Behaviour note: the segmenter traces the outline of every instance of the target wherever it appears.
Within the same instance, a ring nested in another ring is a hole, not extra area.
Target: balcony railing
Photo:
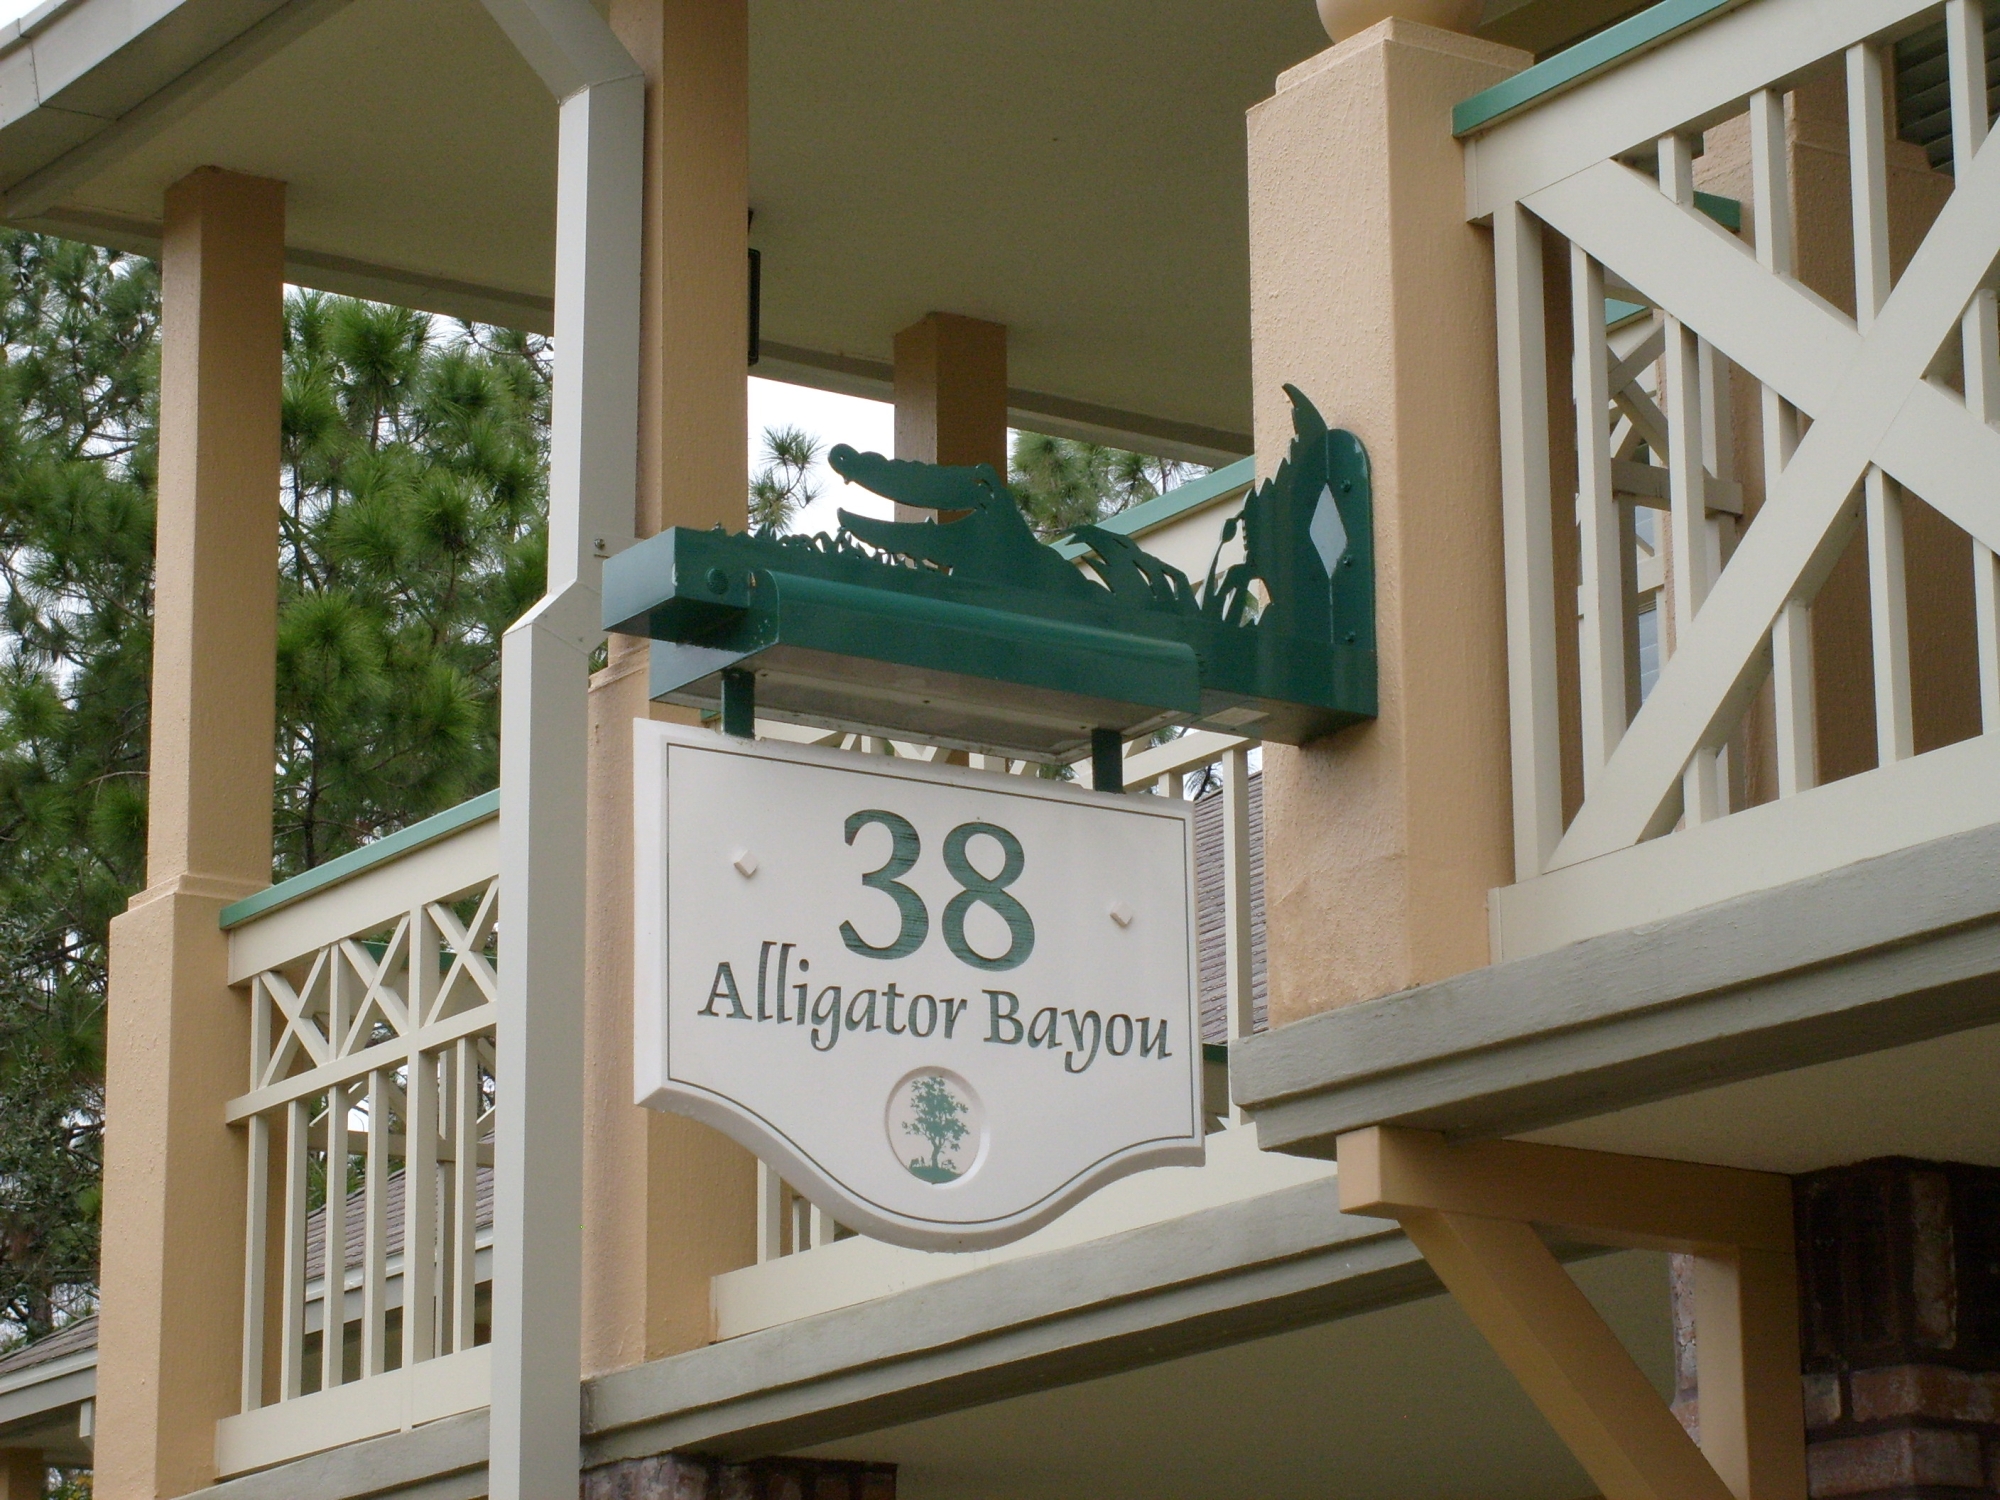
[[[498,797],[492,793],[228,909],[231,980],[246,991],[252,1044],[248,1090],[228,1105],[228,1118],[249,1135],[241,1414],[218,1425],[218,1468],[230,1474],[484,1405],[488,1391],[484,1198],[490,1196],[495,1064]]]
[[[1472,214],[1493,220],[1497,278],[1518,884],[1495,894],[1496,957],[1518,956],[1825,870],[2000,819],[2000,430],[2000,328],[1987,278],[2000,246],[2000,154],[1990,148],[1986,20],[1979,0],[1754,0],[1737,6],[1662,5],[1462,106]],[[1740,227],[1696,186],[1743,201]]]

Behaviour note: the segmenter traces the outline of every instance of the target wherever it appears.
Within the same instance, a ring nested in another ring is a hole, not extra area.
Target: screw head
[[[706,582],[711,594],[722,595],[727,592],[729,583],[728,576],[725,571],[719,568],[711,568],[706,575]]]

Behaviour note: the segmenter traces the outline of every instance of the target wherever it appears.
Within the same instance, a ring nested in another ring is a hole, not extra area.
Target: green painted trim
[[[1141,536],[1199,508],[1255,483],[1255,457],[1243,458],[1117,514],[1098,524],[1105,530],[1133,537]],[[1073,559],[1090,550],[1086,544],[1070,539],[1052,544],[1063,557]]]
[[[1743,207],[1741,201],[1733,198],[1701,191],[1694,193],[1695,207],[1719,224],[1734,233],[1741,233],[1743,226]]]
[[[225,907],[218,918],[221,929],[228,930],[470,827],[498,816],[501,794],[495,789],[366,845]]]
[[[1742,0],[1665,0],[1457,104],[1453,111],[1453,133],[1460,138],[1493,125],[1543,99],[1567,89],[1746,2]]]

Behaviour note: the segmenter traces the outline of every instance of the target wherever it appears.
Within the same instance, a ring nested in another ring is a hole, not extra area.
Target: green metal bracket
[[[829,461],[843,477],[905,505],[960,515],[950,522],[879,521],[842,512],[838,536],[782,537],[672,528],[611,559],[604,571],[605,628],[652,637],[652,696],[711,710],[753,697],[758,714],[858,731],[898,731],[938,743],[1067,762],[1101,744],[1188,722],[1298,744],[1376,715],[1376,675],[1372,498],[1366,452],[1351,433],[1328,429],[1311,402],[1290,387],[1296,437],[1276,476],[1248,494],[1201,586],[1115,531],[1088,525],[1071,532],[1087,572],[1035,538],[994,469],[923,465],[836,447]],[[1221,559],[1240,538],[1242,559],[1224,567]]]

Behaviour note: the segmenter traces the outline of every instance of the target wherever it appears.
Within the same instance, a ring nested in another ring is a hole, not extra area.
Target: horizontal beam
[[[1389,1127],[1371,1127],[1339,1138],[1341,1206],[1345,1213],[1400,1218],[1417,1211],[1462,1214],[1544,1225],[1592,1243],[1697,1254],[1720,1254],[1742,1248],[1791,1254],[1794,1248],[1790,1180],[1782,1175],[1514,1141],[1447,1142],[1440,1134]]]

